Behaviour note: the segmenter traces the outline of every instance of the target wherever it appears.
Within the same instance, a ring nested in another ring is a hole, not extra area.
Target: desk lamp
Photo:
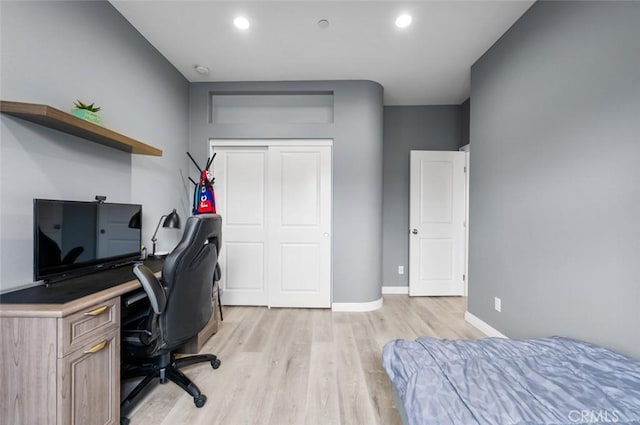
[[[152,242],[152,256],[155,256],[156,248],[157,237],[156,236],[160,227],[161,223],[163,228],[180,228],[180,218],[175,208],[174,208],[172,212],[169,214],[161,216],[157,226],[151,240]]]

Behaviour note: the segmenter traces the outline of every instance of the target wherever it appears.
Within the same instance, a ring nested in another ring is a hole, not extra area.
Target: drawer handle
[[[97,316],[105,312],[109,309],[109,308],[110,307],[105,305],[97,308],[91,311],[87,312],[84,313],[85,316]]]
[[[105,348],[108,342],[109,341],[105,340],[97,344],[85,351],[84,350],[84,354],[90,354],[95,353]]]

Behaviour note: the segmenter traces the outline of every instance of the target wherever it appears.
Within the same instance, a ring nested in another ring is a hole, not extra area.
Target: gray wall
[[[601,344],[640,359],[640,166],[640,58],[638,47],[640,36],[640,2],[537,2],[472,68],[471,111],[471,165],[469,311],[510,337],[570,336]],[[502,314],[493,310],[494,296],[502,298]]]
[[[200,158],[208,156],[209,138],[329,138],[334,140],[333,157],[333,302],[360,303],[375,301],[381,297],[381,268],[382,254],[380,230],[382,226],[382,159],[383,89],[378,83],[367,81],[315,81],[311,82],[199,83],[191,84],[189,149],[191,153]],[[333,123],[289,123],[283,122],[276,124],[266,122],[217,124],[209,122],[209,108],[210,92],[256,93],[261,92],[288,93],[292,91],[302,92],[315,91],[333,92]]]
[[[461,144],[461,106],[385,106],[384,111],[383,207],[383,286],[407,286],[409,266],[409,150],[445,150],[456,151]],[[405,267],[405,275],[399,275],[397,268],[401,265]]]
[[[102,107],[100,114],[106,127],[164,150],[164,157],[134,156],[8,116],[0,115],[0,290],[4,291],[31,283],[33,266],[32,201],[35,197],[93,201],[95,194],[106,195],[111,202],[133,202],[143,204],[143,235],[145,244],[150,244],[149,240],[160,215],[176,207],[188,214],[190,200],[182,188],[180,173],[188,164],[185,156],[188,134],[188,82],[107,2],[13,2],[1,1],[1,42],[0,93],[2,99],[48,104],[62,110],[69,110],[74,99],[95,102]],[[177,231],[166,231],[160,238],[160,249],[169,249],[181,234]]]
[[[460,122],[461,130],[461,137],[459,147],[465,146],[470,143],[470,99],[468,99],[460,105],[461,109],[461,118]]]

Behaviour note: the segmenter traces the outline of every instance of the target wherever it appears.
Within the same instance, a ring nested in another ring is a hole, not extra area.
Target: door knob
[[[418,233],[418,230],[417,229],[413,229],[411,233],[415,235],[419,234]]]

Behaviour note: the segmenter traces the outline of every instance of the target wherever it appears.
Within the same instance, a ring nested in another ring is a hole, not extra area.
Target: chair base
[[[122,378],[126,379],[143,376],[145,378],[121,401],[121,411],[124,411],[152,380],[159,378],[161,384],[165,383],[169,380],[175,383],[192,396],[196,407],[203,407],[206,402],[207,398],[199,389],[180,369],[197,363],[209,362],[213,369],[217,369],[221,363],[219,359],[213,354],[202,354],[174,359],[172,355],[168,353],[154,358],[152,363],[144,363],[122,371]],[[121,419],[121,424],[129,423],[125,415]]]

